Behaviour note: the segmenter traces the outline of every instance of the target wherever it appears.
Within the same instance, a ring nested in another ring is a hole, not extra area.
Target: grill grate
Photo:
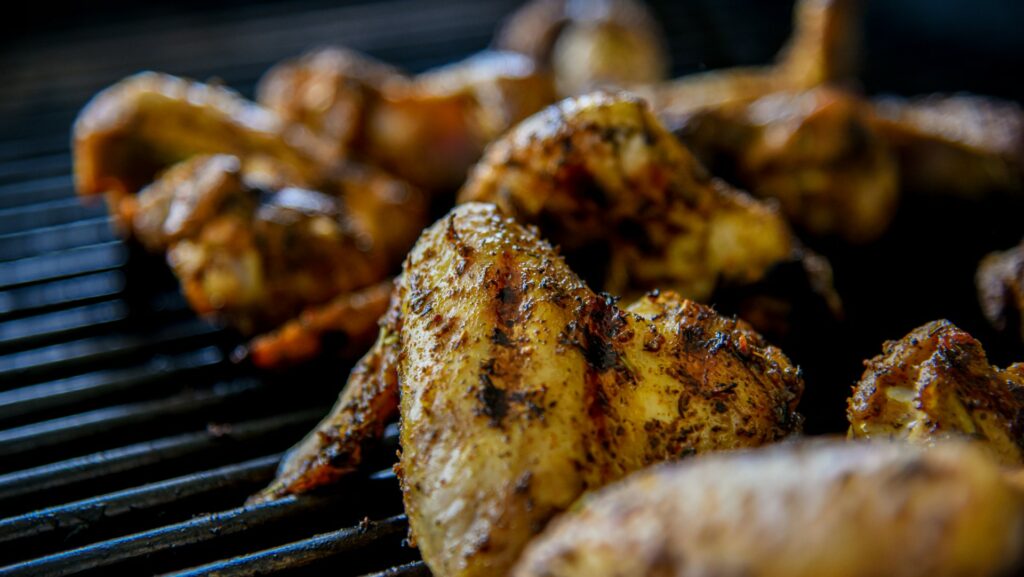
[[[411,0],[336,5],[322,0],[214,9],[203,13],[114,22],[49,37],[24,38],[0,56],[6,80],[0,92],[0,518],[0,575],[141,574],[207,575],[318,574],[412,577],[430,575],[411,548],[401,546],[407,527],[389,457],[397,446],[397,432],[390,428],[380,460],[327,494],[239,508],[246,496],[270,481],[279,455],[313,426],[336,396],[345,368],[325,363],[287,375],[288,387],[277,386],[283,376],[258,374],[227,359],[240,339],[230,331],[212,326],[192,316],[165,264],[118,240],[102,203],[84,204],[74,197],[67,133],[76,113],[94,92],[143,67],[200,78],[215,77],[250,95],[259,75],[274,62],[320,44],[341,43],[415,70],[457,59],[487,46],[497,21],[514,9],[514,0],[434,2]],[[790,0],[657,2],[654,8],[667,31],[677,72],[767,60],[787,36]]]

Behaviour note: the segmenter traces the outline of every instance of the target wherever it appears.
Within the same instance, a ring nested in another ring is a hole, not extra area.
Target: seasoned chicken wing
[[[139,209],[133,222],[137,236],[150,247],[167,250],[168,259],[191,305],[199,313],[221,317],[246,334],[272,328],[294,317],[308,306],[326,303],[337,296],[378,284],[397,266],[425,218],[426,202],[407,186],[375,171],[351,166],[336,169],[333,180],[323,180],[324,192],[290,186],[268,163],[259,163],[251,169],[236,157],[226,155],[198,156],[175,166],[139,194]],[[375,322],[367,319],[356,324],[372,336]],[[379,314],[382,306],[370,307]]]
[[[643,101],[626,94],[598,93],[566,100],[526,120],[491,146],[459,194],[459,202],[478,201],[492,202],[522,222],[539,225],[543,235],[562,248],[573,261],[589,257],[590,263],[604,269],[589,276],[611,294],[636,294],[656,288],[670,289],[695,300],[707,299],[718,284],[743,284],[759,280],[773,265],[794,259],[799,250],[788,226],[774,206],[757,201],[710,177],[690,153],[663,127]]]
[[[246,100],[230,89],[151,72],[145,72],[127,78],[96,95],[80,113],[75,123],[73,150],[76,188],[81,195],[107,194],[113,211],[124,226],[130,223],[136,211],[135,193],[154,180],[158,173],[176,163],[198,154],[229,154],[243,158],[272,158],[278,167],[301,181],[316,181],[331,158],[329,147],[302,127],[288,125],[274,113]]]
[[[997,465],[983,452],[964,444],[946,442],[929,449],[898,443],[866,442],[848,443],[832,440],[785,444],[755,450],[707,456],[638,473],[583,500],[577,508],[552,522],[528,547],[512,575],[516,577],[825,577],[992,577],[1015,574],[1021,567],[1024,531],[1024,499],[1005,482]]]
[[[850,438],[898,438],[917,443],[931,443],[943,438],[965,436],[980,441],[1003,465],[1024,465],[1024,362],[1002,369],[990,365],[980,343],[948,321],[940,320],[919,327],[901,340],[885,342],[882,354],[865,363],[866,369],[849,402]]]
[[[1012,334],[1017,333],[1024,342],[1024,241],[1018,246],[1003,252],[995,252],[986,256],[979,265],[976,276],[976,282],[981,308],[985,316],[996,329]]]
[[[800,420],[794,410],[803,388],[798,369],[746,325],[670,293],[651,294],[622,309],[611,296],[594,294],[567,266],[550,245],[491,205],[463,204],[424,233],[407,259],[377,344],[354,372],[333,414],[286,459],[281,477],[263,498],[301,491],[334,479],[356,465],[368,440],[379,434],[401,384],[400,477],[413,537],[435,576],[503,575],[527,542],[555,514],[567,508],[580,494],[654,462],[723,449],[754,446],[780,439],[798,428]]]
[[[555,100],[550,77],[525,56],[507,52],[483,52],[463,61],[410,77],[386,65],[349,50],[328,47],[273,67],[260,82],[257,100],[287,120],[303,124],[335,147],[335,155],[358,158],[382,167],[430,191],[453,191],[465,179],[466,171],[478,159],[485,145],[512,125]]]
[[[356,356],[366,350],[376,331],[376,320],[385,309],[391,276],[427,220],[427,199],[410,185],[383,172],[339,159],[331,143],[226,89],[152,72],[131,77],[99,94],[82,110],[75,127],[75,175],[80,194],[106,193],[122,226],[153,252],[166,252],[191,306],[200,314],[218,317],[246,334],[272,329],[291,319],[296,320],[254,343],[251,358],[260,367],[302,361],[319,353],[325,341]]]
[[[655,18],[642,2],[634,0],[596,0],[590,1],[556,0],[533,0],[521,8],[506,21],[497,35],[496,44],[499,48],[525,54],[541,65],[553,69],[559,93],[563,96],[575,96],[600,88],[621,88],[661,81],[666,77],[670,65],[663,33]]]
[[[866,102],[846,92],[827,88],[817,88],[802,92],[775,92],[750,102],[722,103],[672,120],[676,135],[715,173],[741,185],[757,196],[778,199],[790,220],[813,235],[839,235],[853,243],[874,240],[885,231],[895,213],[899,194],[898,165],[887,143],[873,124],[871,111]]]
[[[875,100],[876,122],[880,131],[890,140],[899,156],[903,187],[909,190],[926,193],[945,192],[974,198],[990,192],[1018,192],[1024,189],[1024,113],[1018,104],[986,97],[963,95],[932,95],[910,100],[892,97]]]
[[[793,30],[788,41],[772,63],[764,66],[736,67],[693,74],[668,82],[649,85],[635,90],[651,102],[653,108],[673,130],[687,123],[692,115],[721,106],[739,106],[777,92],[797,93],[823,85],[833,85],[851,79],[856,69],[859,49],[861,0],[799,0],[794,7]]]

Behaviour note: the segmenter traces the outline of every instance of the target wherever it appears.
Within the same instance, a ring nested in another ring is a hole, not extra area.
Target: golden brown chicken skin
[[[1024,342],[1024,241],[1019,245],[1004,252],[995,252],[988,255],[980,262],[976,276],[976,285],[982,311],[994,328],[1009,334],[1017,334]]]
[[[76,190],[83,196],[107,194],[112,210],[123,224],[131,223],[135,213],[135,193],[148,184],[164,169],[198,154],[229,154],[244,158],[263,157],[273,159],[281,169],[304,181],[316,180],[330,159],[330,149],[306,130],[286,123],[274,113],[246,100],[230,89],[157,73],[145,72],[127,78],[96,95],[80,113],[74,125],[73,149]]]
[[[880,130],[892,143],[900,159],[902,185],[905,189],[928,194],[945,193],[974,198],[994,192],[1018,192],[1024,189],[1024,113],[1018,104],[982,96],[937,94],[913,99],[889,97],[875,100],[876,122]]]
[[[627,94],[598,93],[565,100],[526,120],[490,147],[459,194],[459,202],[480,201],[493,203],[522,222],[539,226],[542,235],[561,247],[570,258],[600,254],[608,256],[595,282],[612,294],[638,294],[655,288],[670,289],[695,300],[707,299],[719,284],[742,284],[757,281],[774,265],[794,259],[798,249],[785,219],[773,205],[762,203],[710,177],[696,159],[663,127],[643,101]]]
[[[505,52],[484,52],[457,63],[410,77],[386,65],[349,50],[328,47],[273,67],[263,78],[258,89],[258,101],[290,121],[304,125],[334,146],[336,155],[357,158],[390,171],[432,192],[454,191],[465,178],[467,169],[478,159],[485,145],[517,122],[555,100],[550,76],[523,55]]]
[[[497,47],[527,55],[540,65],[553,71],[559,93],[563,96],[575,96],[601,88],[622,88],[661,81],[666,78],[669,62],[664,35],[654,16],[643,3],[633,0],[600,0],[589,2],[574,2],[570,0],[533,0],[515,12],[502,26],[495,41]]]
[[[802,92],[775,92],[752,101],[718,105],[673,118],[667,113],[661,115],[675,133],[705,165],[760,197],[778,199],[787,217],[799,227],[814,235],[835,235],[855,243],[873,240],[886,230],[896,211],[899,193],[899,169],[889,145],[874,126],[871,111],[866,102],[846,92],[828,88],[816,88]]]
[[[503,575],[529,539],[584,492],[652,463],[716,450],[755,446],[783,438],[798,429],[800,420],[794,411],[803,388],[798,369],[746,325],[670,293],[648,295],[622,309],[611,296],[594,294],[566,265],[550,245],[491,205],[463,204],[425,232],[407,259],[377,344],[354,372],[334,412],[286,461],[280,478],[263,497],[279,496],[334,479],[356,465],[368,433],[379,434],[401,386],[401,456],[399,471],[413,538],[435,576]]]
[[[174,167],[139,195],[140,210],[134,220],[136,235],[150,247],[167,251],[168,259],[192,307],[201,314],[222,318],[246,334],[278,326],[309,306],[325,303],[338,296],[385,281],[411,244],[426,215],[425,202],[404,184],[376,172],[356,167],[338,168],[337,180],[324,192],[291,186],[265,163],[251,169],[236,157],[225,155],[196,156]],[[372,334],[373,321],[360,323]]]
[[[783,444],[750,451],[711,455],[640,472],[585,499],[572,511],[557,519],[530,544],[512,573],[514,577],[813,577],[991,577],[1011,575],[1021,567],[1024,526],[1024,499],[1003,480],[999,467],[984,452],[965,444],[945,442],[929,449],[900,443],[828,441]]]
[[[886,342],[882,354],[865,363],[866,369],[848,404],[849,434],[850,438],[895,438],[917,443],[929,444],[946,437],[966,437],[979,441],[1001,464],[1017,466],[1024,464],[1024,364],[1018,363],[1004,369],[990,365],[980,343],[948,321],[940,320],[919,327],[900,340]]]

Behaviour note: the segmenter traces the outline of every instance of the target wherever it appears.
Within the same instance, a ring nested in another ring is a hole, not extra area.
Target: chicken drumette
[[[523,223],[534,224],[573,261],[604,259],[586,266],[598,265],[604,269],[594,276],[599,287],[613,294],[636,294],[656,288],[675,290],[687,298],[707,299],[719,284],[745,284],[761,279],[772,266],[799,257],[799,249],[785,220],[772,205],[761,203],[711,177],[689,152],[665,129],[643,101],[628,94],[599,93],[568,99],[526,120],[490,147],[459,194],[460,202],[481,201],[494,203]]]
[[[75,127],[76,182],[82,195],[106,193],[112,210],[123,227],[153,252],[165,252],[194,310],[225,320],[246,335],[273,329],[307,311],[280,332],[259,340],[254,361],[264,366],[308,358],[317,352],[321,335],[339,332],[350,351],[359,354],[375,332],[375,320],[386,306],[390,278],[427,219],[427,199],[413,187],[381,171],[343,161],[335,161],[327,143],[228,90],[165,75],[145,73],[127,79],[97,96],[81,113]]]
[[[851,85],[859,47],[859,0],[802,0],[796,4],[793,36],[771,66],[717,70],[639,89],[668,126],[716,173],[760,196],[780,199],[789,219],[814,235],[836,235],[853,242],[867,242],[879,237],[887,228],[895,212],[900,189],[933,194],[943,191],[974,197],[993,191],[1020,191],[1024,186],[1024,116],[1017,105],[986,97],[934,95],[919,99],[883,98],[872,101],[837,85]]]
[[[885,342],[882,354],[865,363],[867,367],[849,402],[850,438],[897,438],[916,443],[931,443],[947,437],[966,437],[979,441],[1004,465],[1024,465],[1024,364],[1020,363],[1001,369],[990,364],[981,343],[946,320],[929,323],[916,329],[901,340]]]
[[[583,493],[651,463],[721,449],[755,446],[782,438],[800,427],[795,407],[803,388],[798,369],[741,321],[721,317],[712,310],[669,293],[650,294],[622,309],[611,296],[592,293],[549,244],[490,205],[471,203],[460,206],[424,233],[407,259],[376,345],[355,369],[334,411],[283,463],[279,478],[260,498],[300,492],[335,479],[353,469],[396,410],[401,387],[401,456],[399,471],[413,536],[435,576],[502,575],[532,536]]]
[[[512,575],[516,577],[707,577],[937,577],[1017,575],[1022,559],[1021,537],[1024,532],[1024,501],[983,451],[948,441],[930,449],[897,443],[830,441],[787,443],[757,450],[704,457],[639,473],[584,500],[576,509],[553,522],[527,549]]]
[[[287,120],[307,127],[334,148],[334,155],[355,158],[386,169],[433,193],[452,192],[462,183],[469,167],[477,160],[486,145],[512,125],[555,100],[551,77],[523,55],[507,52],[484,52],[453,64],[410,77],[389,66],[347,49],[327,48],[275,66],[263,78],[258,89],[258,101]]]
[[[499,30],[495,42],[499,48],[525,54],[541,66],[552,70],[561,96],[575,96],[600,88],[620,88],[660,81],[666,78],[669,62],[665,39],[655,17],[640,0],[599,0],[583,2],[568,0],[533,0],[514,13]]]
[[[991,324],[998,330],[1013,335],[1019,335],[1019,340],[1024,341],[1024,241],[1017,246],[1008,250],[989,254],[980,262],[976,275],[976,285],[982,311]]]

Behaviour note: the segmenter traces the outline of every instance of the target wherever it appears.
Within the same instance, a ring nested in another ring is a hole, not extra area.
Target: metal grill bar
[[[63,307],[92,302],[113,296],[122,291],[125,285],[125,275],[119,270],[112,270],[48,283],[42,286],[33,286],[7,291],[0,291],[0,319],[4,320],[41,313]]]
[[[129,315],[129,308],[125,302],[117,300],[101,302],[50,313],[45,313],[17,321],[0,324],[0,354],[17,350],[47,345],[60,340],[67,340],[85,331],[94,332],[106,325],[125,320]]]
[[[94,245],[83,246],[33,257],[0,263],[0,289],[7,290],[25,285],[49,281],[122,267],[127,263],[128,251],[121,241],[109,241]]]
[[[282,439],[287,443],[298,437],[292,437],[310,426],[325,413],[325,409],[310,409],[219,428],[210,428],[204,432],[187,433],[159,440],[140,443],[11,473],[0,475],[0,509],[26,509],[24,497],[31,495],[37,497],[44,493],[57,494],[58,489],[68,492],[73,485],[117,477],[125,482],[130,481],[127,472],[140,470],[148,466],[167,463],[212,452],[225,453],[256,449],[262,441],[269,446],[280,445]]]
[[[171,574],[177,577],[197,577],[215,575],[219,577],[237,577],[261,575],[285,569],[296,569],[324,559],[367,547],[385,538],[402,534],[408,527],[405,515],[398,515],[376,522],[367,520],[355,527],[351,527],[316,536],[296,542],[228,560],[218,562]]]
[[[73,367],[81,369],[91,365],[108,364],[119,358],[151,352],[172,352],[176,349],[208,344],[225,331],[198,320],[188,321],[159,330],[153,335],[138,335],[122,334],[78,340],[0,357],[0,389],[6,384],[23,385],[30,380],[47,374],[65,371]]]
[[[261,484],[269,481],[281,455],[273,454],[245,462],[99,496],[6,519],[0,521],[0,542],[12,546],[16,542],[53,534],[57,537],[80,531],[83,527],[94,528],[104,523],[116,523],[124,515],[176,502],[191,496],[235,487]]]
[[[100,202],[84,203],[77,197],[67,197],[49,201],[19,206],[0,210],[0,232],[8,233],[68,223],[88,218],[95,218],[105,216],[107,212],[104,203]]]
[[[24,180],[28,178],[36,178],[44,176],[55,176],[69,173],[71,167],[70,158],[64,153],[39,156],[20,160],[14,160],[0,165],[0,182],[7,182]]]
[[[64,134],[56,135],[38,135],[23,139],[6,141],[0,141],[0,162],[5,162],[22,158],[35,157],[65,151],[68,145],[68,137]]]
[[[189,381],[198,371],[207,370],[222,363],[224,358],[220,350],[215,347],[206,347],[174,356],[156,356],[148,362],[138,366],[120,370],[109,370],[83,374],[65,379],[0,392],[0,421],[35,413],[40,414],[57,409],[70,407],[135,389],[160,390],[161,384],[171,379]]]
[[[112,219],[105,215],[95,218],[78,220],[72,223],[34,229],[29,231],[0,235],[0,260],[15,260],[41,254],[67,250],[81,246],[96,245],[112,240],[113,236],[110,229]]]
[[[0,575],[32,575],[38,577],[58,577],[114,564],[152,553],[199,543],[253,529],[287,519],[300,513],[328,509],[328,504],[338,499],[308,497],[304,498],[287,497],[276,501],[216,513],[149,531],[111,540],[10,566],[0,569]]]
[[[74,192],[72,179],[68,174],[56,177],[40,178],[8,184],[0,185],[0,208],[5,209],[36,203],[51,201],[74,196]]]
[[[261,388],[263,384],[250,378],[216,385],[211,390],[189,392],[173,397],[125,405],[113,406],[11,429],[0,431],[0,459],[6,459],[30,451],[43,451],[56,445],[82,441],[97,433],[111,434],[152,421],[174,418],[224,407],[227,403],[239,402],[247,395]]]

